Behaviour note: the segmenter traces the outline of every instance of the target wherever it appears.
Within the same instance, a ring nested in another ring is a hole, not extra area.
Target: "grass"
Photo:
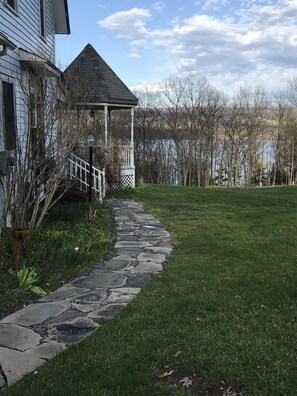
[[[110,213],[108,206],[101,206],[97,203],[93,203],[91,207],[88,203],[82,202],[78,203],[63,202],[58,204],[50,210],[45,221],[39,229],[33,233],[26,243],[24,258],[17,261],[15,265],[8,263],[2,265],[0,281],[0,311],[2,315],[33,296],[18,287],[18,283],[12,269],[19,269],[23,267],[31,267],[35,268],[40,278],[40,286],[49,292],[55,289],[66,281],[85,272],[90,266],[103,257],[110,251],[112,243]],[[2,261],[9,251],[9,238],[4,236],[2,240]]]
[[[117,316],[79,344],[73,346],[42,367],[36,375],[30,374],[3,394],[8,395],[96,395],[100,396],[127,395],[186,395],[190,391],[169,388],[170,381],[159,376],[169,370],[182,373],[191,370],[201,374],[212,384],[226,383],[241,386],[243,395],[272,396],[280,395],[287,396],[296,395],[297,383],[296,369],[297,327],[296,311],[297,307],[296,265],[297,257],[297,188],[253,189],[204,189],[151,186],[145,186],[128,193],[124,196],[143,202],[147,210],[160,219],[171,234],[174,252],[163,272],[144,288],[138,296]]]

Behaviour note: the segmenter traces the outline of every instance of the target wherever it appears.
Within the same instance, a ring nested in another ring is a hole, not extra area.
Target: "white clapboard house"
[[[2,212],[5,198],[4,179],[8,173],[9,162],[8,158],[17,148],[18,144],[27,132],[25,121],[28,117],[28,109],[23,97],[23,87],[24,81],[28,81],[28,70],[35,70],[36,65],[46,71],[46,76],[61,78],[61,73],[55,65],[55,34],[70,34],[70,31],[67,0],[0,0],[0,212]]]

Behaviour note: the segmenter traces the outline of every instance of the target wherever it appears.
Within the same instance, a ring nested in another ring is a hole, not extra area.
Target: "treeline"
[[[218,185],[235,186],[290,185],[295,184],[297,176],[297,79],[292,79],[283,91],[268,95],[263,88],[241,87],[232,99],[218,90],[209,83],[205,77],[194,75],[182,76],[174,76],[164,81],[159,92],[135,92],[140,101],[135,113],[135,154],[136,180],[151,183],[174,184],[203,187]],[[113,121],[115,134],[117,133],[118,117],[125,118],[124,112],[119,112]],[[118,133],[123,139],[123,128]],[[126,125],[128,132],[129,117],[127,117]]]

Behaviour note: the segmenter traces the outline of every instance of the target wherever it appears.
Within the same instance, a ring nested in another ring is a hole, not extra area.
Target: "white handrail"
[[[90,167],[89,163],[72,153],[69,159],[69,168],[68,173],[71,179],[75,179],[79,182],[81,190],[86,190],[89,186],[89,179]],[[105,180],[105,170],[100,170],[92,166],[92,189],[98,197],[100,202],[102,202],[102,199],[105,198],[106,189]]]

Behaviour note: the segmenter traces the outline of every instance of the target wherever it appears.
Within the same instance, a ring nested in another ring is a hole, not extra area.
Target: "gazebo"
[[[121,178],[120,182],[122,187],[135,187],[134,143],[134,108],[138,105],[138,100],[136,97],[96,51],[91,44],[87,44],[82,51],[65,70],[63,74],[65,79],[74,82],[76,90],[78,94],[77,96],[86,110],[92,115],[97,111],[104,111],[104,132],[103,145],[109,146],[112,134],[111,123],[112,112],[115,110],[130,110],[130,141],[128,145],[121,145]]]

